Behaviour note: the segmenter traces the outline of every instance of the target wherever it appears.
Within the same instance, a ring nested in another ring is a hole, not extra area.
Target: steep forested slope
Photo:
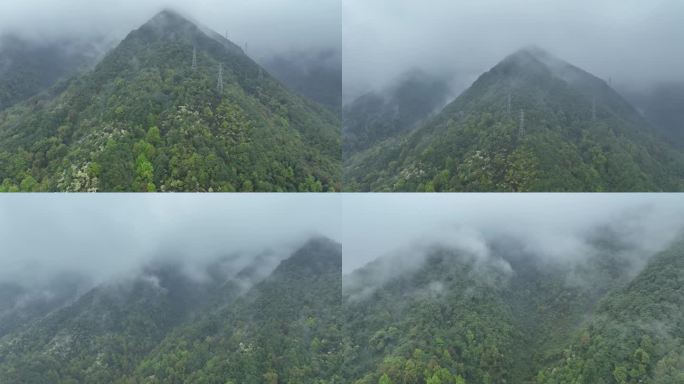
[[[264,277],[264,265],[270,262],[260,257],[237,270],[228,271],[232,265],[229,259],[210,265],[204,279],[190,278],[182,265],[163,263],[147,268],[140,276],[97,286],[73,302],[31,321],[0,338],[0,382],[25,384],[101,382],[116,383],[272,383],[283,382],[314,383],[335,383],[341,363],[339,311],[341,299],[341,246],[326,239],[313,239],[280,263]]]
[[[116,191],[318,191],[339,189],[340,165],[340,138],[338,118],[323,108],[292,94],[228,40],[194,24],[173,12],[164,11],[137,30],[133,31],[88,74],[74,78],[56,96],[42,95],[0,113],[0,176],[3,190]]]
[[[335,383],[341,363],[340,342],[341,262],[341,246],[324,239],[314,239],[278,266],[270,276],[230,306],[180,329],[165,340],[155,352],[143,362],[135,373],[133,382],[168,383],[247,383]]]
[[[165,267],[155,271],[151,271],[134,280],[100,286],[86,293],[73,303],[55,311],[16,332],[6,335],[0,342],[0,375],[5,383],[115,382],[121,375],[133,370],[140,359],[148,353],[174,327],[184,322],[192,312],[199,309],[206,300],[209,287],[189,280],[178,268]],[[225,293],[226,301],[237,292],[235,288]]]
[[[482,76],[438,115],[419,128],[407,134],[392,137],[346,160],[345,167],[345,188],[352,190],[446,191],[676,191],[684,189],[684,154],[656,135],[646,121],[605,82],[536,48],[528,48],[511,55]]]
[[[556,361],[538,373],[537,382],[542,383],[655,383],[684,383],[684,244],[680,244],[657,256],[640,274],[624,287],[606,296],[590,322],[578,334],[569,346],[556,356]]]
[[[678,382],[683,360],[681,325],[684,306],[682,299],[682,247],[678,245],[656,257],[635,277],[634,272],[639,263],[613,246],[603,246],[597,255],[571,265],[546,262],[524,252],[517,245],[508,243],[495,247],[492,258],[484,260],[459,252],[442,249],[429,250],[425,262],[416,264],[417,254],[405,259],[381,259],[346,277],[344,293],[346,362],[342,371],[344,379],[354,383],[595,383]]]

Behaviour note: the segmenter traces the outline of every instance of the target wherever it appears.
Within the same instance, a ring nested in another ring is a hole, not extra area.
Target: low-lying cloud
[[[514,241],[520,252],[536,256],[542,263],[571,264],[584,260],[600,251],[595,243],[600,235],[608,236],[636,266],[643,265],[647,258],[664,249],[681,236],[684,229],[684,196],[678,194],[353,194],[345,196],[343,210],[343,273],[348,274],[381,257],[386,257],[392,270],[387,274],[392,275],[420,267],[430,248],[436,246],[454,249],[481,260],[488,260],[492,252],[492,246],[500,241]]]
[[[201,278],[209,264],[222,257],[232,264],[245,264],[244,257],[283,258],[311,237],[321,235],[340,241],[340,204],[338,195],[283,194],[203,195],[148,195],[122,194],[82,195],[32,195],[8,195],[0,200],[0,283],[7,282],[38,286],[48,284],[56,277],[65,274],[80,274],[96,283],[140,273],[148,264],[163,261],[178,263],[193,277]]]
[[[613,85],[646,87],[658,82],[682,81],[684,62],[684,25],[680,22],[684,11],[684,3],[677,0],[640,1],[636,0],[562,0],[556,1],[532,0],[518,1],[496,0],[461,1],[439,0],[420,2],[409,0],[342,1],[344,68],[344,99],[348,101],[370,90],[383,89],[409,69],[417,68],[452,81],[454,92],[459,93],[479,76],[509,54],[527,45],[535,44],[566,60],[605,79],[612,78]]]
[[[90,39],[95,38],[111,41],[121,40],[132,30],[137,28],[163,9],[173,9],[229,38],[241,47],[248,46],[248,54],[254,58],[267,57],[280,53],[294,51],[304,51],[339,50],[341,43],[340,4],[338,0],[282,0],[238,1],[200,0],[191,1],[179,0],[130,0],[108,1],[74,0],[11,0],[0,2],[0,35],[9,33],[16,34],[28,39],[43,41],[57,41],[65,39]]]

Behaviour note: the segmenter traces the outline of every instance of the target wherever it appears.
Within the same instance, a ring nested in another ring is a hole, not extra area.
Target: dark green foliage
[[[357,275],[350,292],[346,293],[345,318],[346,334],[349,338],[348,356],[343,372],[350,382],[375,384],[387,377],[391,383],[462,383],[464,378],[468,382],[497,383],[510,378],[515,335],[510,314],[498,294],[497,279],[502,277],[498,271],[490,270],[497,277],[489,283],[468,277],[476,267],[473,260],[461,259],[451,252],[439,251],[429,257],[424,267],[414,273],[394,279],[373,291],[365,290],[368,279],[381,272],[371,267]],[[429,381],[435,376],[442,381]]]
[[[71,304],[0,338],[0,382],[10,384],[69,383],[343,383],[338,374],[341,364],[341,246],[326,239],[313,239],[280,263],[272,273],[253,286],[245,287],[247,281],[258,280],[265,261],[259,256],[227,281],[220,265],[231,266],[230,260],[209,266],[207,279],[190,279],[179,265],[163,264],[148,269],[140,278],[96,287]]]
[[[341,247],[326,240],[320,239],[312,241],[279,265],[272,275],[227,308],[197,321],[177,331],[163,342],[157,350],[140,365],[131,382],[170,383],[246,383],[339,383],[340,351]]]
[[[602,301],[591,322],[580,330],[570,346],[557,354],[555,363],[540,371],[537,377],[538,383],[604,383],[608,384],[643,383],[684,383],[684,245],[680,244],[656,258],[630,283],[610,294]]]
[[[534,256],[526,255],[520,246],[507,242],[493,245],[491,259],[483,260],[447,250],[428,250],[425,260],[418,254],[379,260],[355,272],[345,280],[345,362],[342,375],[351,383],[636,383],[681,383],[684,364],[683,329],[684,248],[680,243],[656,257],[634,278],[634,269],[639,266],[616,245],[597,240],[598,254],[571,266],[542,262]],[[388,273],[388,269],[402,264],[410,266],[398,274]]]
[[[384,191],[678,191],[684,189],[684,155],[659,138],[640,115],[602,80],[536,49],[527,49],[510,56],[478,79],[473,85],[435,117],[415,131],[390,138],[345,160],[345,190]],[[524,112],[524,129],[520,129],[520,110]],[[595,101],[595,119],[591,111]],[[508,96],[512,99],[509,113]]]
[[[0,113],[0,178],[3,190],[97,191],[329,191],[340,189],[340,145],[339,120],[330,112],[288,92],[232,43],[211,32],[205,32],[174,13],[165,11],[140,28],[134,31],[99,63],[93,72],[72,80],[65,91],[53,98],[43,99],[37,98]],[[217,80],[219,63],[223,64],[223,91],[218,93]],[[197,49],[198,70],[191,69],[193,46]]]
[[[49,315],[14,334],[9,334],[0,344],[0,375],[5,383],[30,383],[115,382],[121,375],[132,371],[142,357],[149,353],[172,328],[186,320],[191,312],[201,307],[207,294],[206,288],[190,281],[176,268],[166,267],[149,273],[143,278],[98,287],[85,294],[72,304]]]

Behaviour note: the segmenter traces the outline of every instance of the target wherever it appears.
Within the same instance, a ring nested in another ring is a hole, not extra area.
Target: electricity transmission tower
[[[217,90],[220,94],[221,93],[223,92],[223,78],[222,74],[223,74],[222,64],[219,64],[219,69],[217,83]]]
[[[519,132],[519,136],[522,137],[523,137],[525,133],[524,122],[524,110],[521,109],[520,112]]]
[[[596,119],[596,101],[595,97],[593,97],[592,102],[592,121],[595,121]]]
[[[191,67],[194,72],[197,68],[197,60],[196,51],[196,47],[193,47],[193,48],[192,67]]]

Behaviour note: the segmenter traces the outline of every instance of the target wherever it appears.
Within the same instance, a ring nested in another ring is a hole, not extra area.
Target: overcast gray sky
[[[38,38],[45,38],[100,35],[121,39],[131,30],[143,24],[163,8],[171,8],[184,14],[222,34],[228,31],[229,39],[241,46],[248,42],[250,56],[257,57],[293,50],[317,50],[333,48],[339,49],[341,42],[340,0],[124,0],[1,0],[0,5],[0,33],[19,32],[23,35]]]
[[[535,44],[602,78],[612,77],[614,84],[643,86],[657,81],[684,80],[684,1],[678,0],[454,0],[344,0],[342,5],[343,43],[344,97],[346,102],[364,92],[385,87],[402,72],[415,67],[446,77],[454,77],[453,87],[459,92],[510,53],[526,45]]]
[[[487,240],[499,235],[510,236],[523,242],[526,251],[548,259],[568,261],[587,255],[593,249],[586,239],[600,227],[608,224],[626,244],[630,244],[644,256],[661,250],[684,231],[684,194],[435,194],[344,194],[342,214],[343,272],[348,273],[378,258],[418,246],[443,245],[461,249],[480,256],[488,256]]]
[[[235,252],[259,252],[269,248],[275,251],[286,249],[290,251],[314,235],[322,235],[340,241],[341,202],[338,194],[179,194],[175,195],[105,194],[92,195],[36,194],[3,196],[0,200],[0,281],[21,281],[33,283],[47,279],[60,272],[80,272],[98,281],[133,272],[150,261],[165,257],[181,257],[181,261],[188,264],[208,262],[218,256],[225,256]]]

